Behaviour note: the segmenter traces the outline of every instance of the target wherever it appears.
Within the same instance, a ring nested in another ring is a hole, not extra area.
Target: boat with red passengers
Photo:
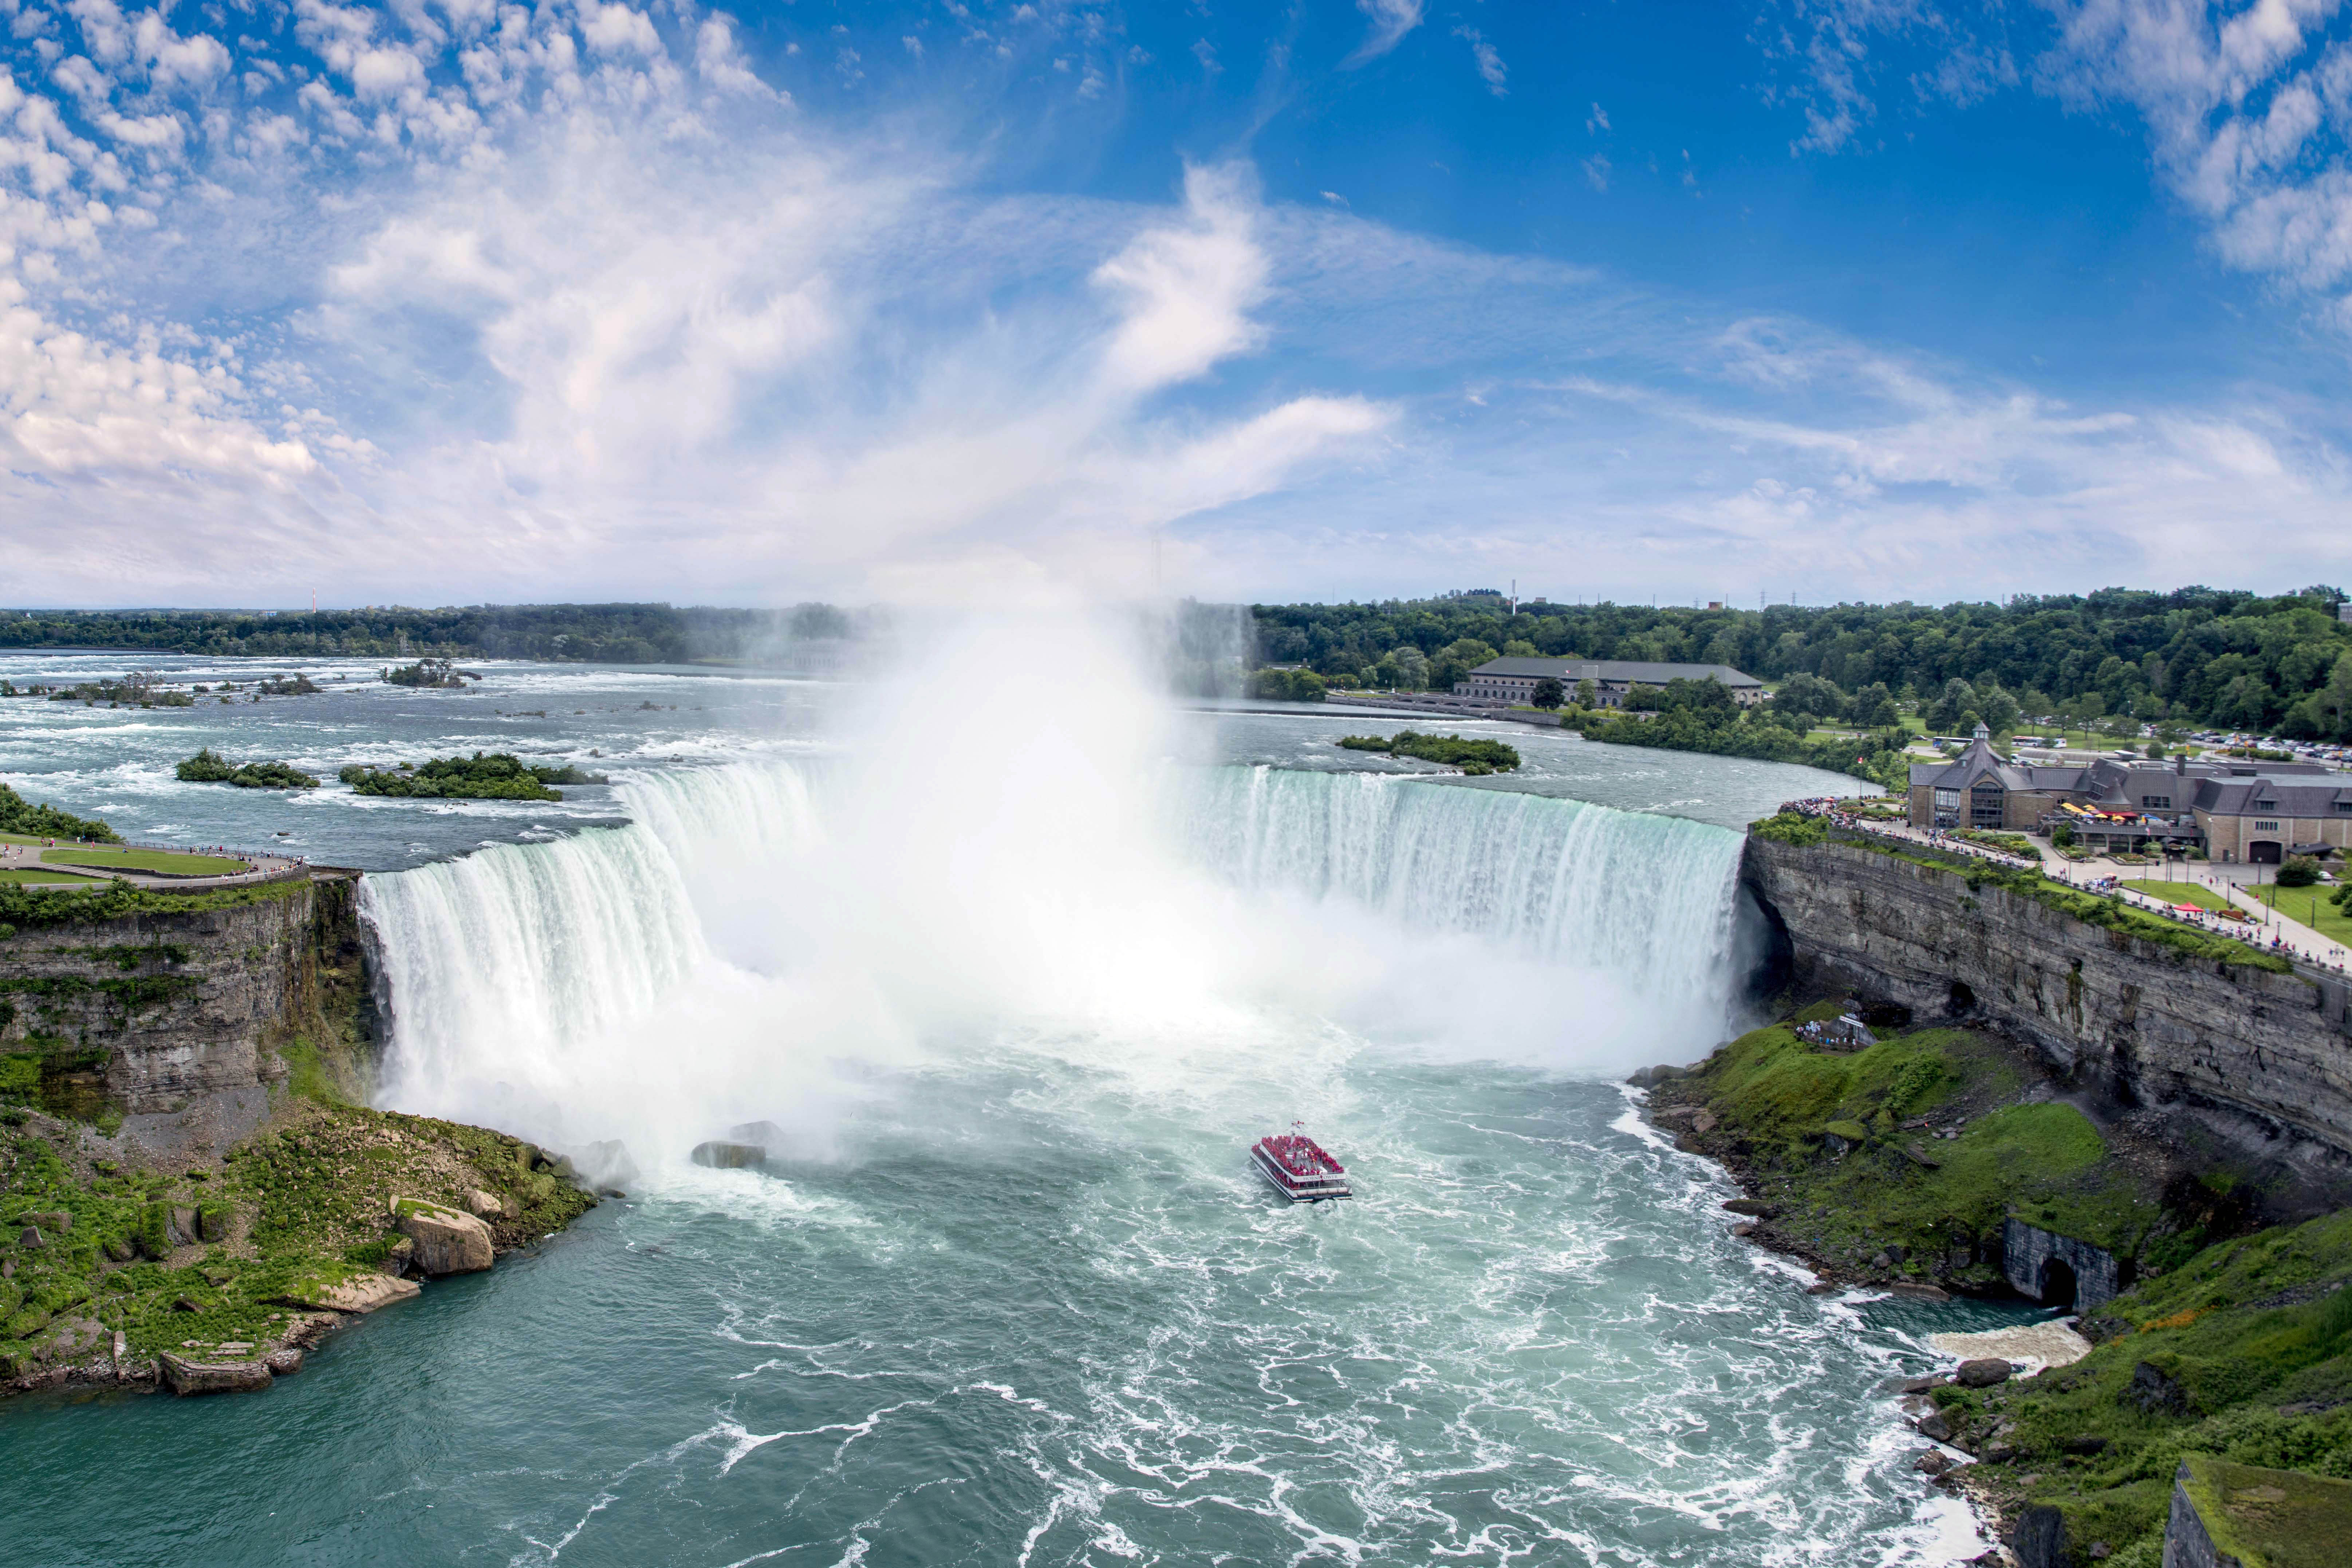
[[[1263,1137],[1251,1149],[1253,1162],[1279,1194],[1293,1201],[1311,1202],[1352,1197],[1342,1165],[1305,1133],[1303,1123],[1294,1122],[1289,1132]]]

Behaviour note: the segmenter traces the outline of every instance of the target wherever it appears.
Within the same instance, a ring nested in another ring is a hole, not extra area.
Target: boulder
[[[167,1352],[159,1356],[164,1380],[173,1394],[184,1396],[215,1393],[249,1392],[268,1389],[273,1380],[269,1368],[260,1361],[210,1362],[185,1357]]]
[[[120,1237],[111,1237],[103,1244],[103,1249],[110,1259],[119,1263],[126,1263],[131,1260],[135,1255],[135,1248],[129,1240]]]
[[[396,1225],[414,1244],[416,1267],[427,1276],[446,1276],[489,1269],[495,1258],[492,1239],[487,1226],[476,1215],[419,1199],[399,1198],[393,1205]]]
[[[264,1363],[273,1376],[289,1375],[300,1371],[304,1363],[304,1353],[300,1349],[289,1346],[273,1350],[263,1358]]]
[[[1916,1471],[1931,1477],[1940,1476],[1952,1468],[1953,1460],[1939,1449],[1930,1448],[1922,1451],[1915,1457],[1913,1467]]]
[[[711,1140],[697,1145],[690,1155],[694,1163],[709,1168],[723,1169],[754,1168],[765,1163],[766,1151],[763,1146]]]
[[[1920,1435],[1937,1442],[1950,1442],[1954,1431],[1948,1419],[1939,1409],[1924,1415],[1915,1425]]]
[[[2021,1511],[2010,1544],[2021,1568],[2068,1568],[2063,1516],[2057,1508],[2037,1504]]]
[[[2143,1361],[2137,1364],[2130,1383],[2119,1396],[2121,1401],[2151,1415],[2186,1415],[2189,1412],[2190,1403],[2186,1392],[2176,1380],[2150,1363]]]
[[[2012,1372],[2011,1363],[2001,1358],[1976,1358],[1962,1362],[1955,1371],[1954,1381],[1962,1386],[1975,1388],[1990,1387],[2008,1381]]]
[[[1633,1087],[1647,1088],[1687,1076],[1687,1069],[1662,1064],[1634,1071],[1626,1081]]]
[[[1721,1205],[1726,1211],[1756,1218],[1770,1218],[1775,1216],[1777,1210],[1775,1206],[1761,1200],[1745,1197],[1726,1200]]]
[[[188,1245],[197,1240],[199,1235],[197,1213],[195,1207],[174,1205],[169,1209],[169,1237],[173,1246]]]
[[[1925,1394],[1940,1385],[1943,1380],[1934,1373],[1902,1380],[1896,1386],[1896,1391],[1906,1394]]]
[[[364,1314],[396,1301],[413,1299],[421,1293],[415,1283],[368,1272],[329,1285],[303,1288],[271,1299],[278,1304],[314,1310],[328,1310],[347,1314]]]
[[[415,1247],[415,1243],[407,1236],[402,1236],[391,1247],[382,1266],[383,1272],[395,1278],[405,1278],[414,1268]]]
[[[1731,1234],[1736,1237],[1744,1238],[1753,1237],[1759,1229],[1759,1225],[1752,1221],[1746,1221],[1731,1227]]]
[[[1940,1302],[1951,1300],[1950,1293],[1938,1286],[1920,1282],[1896,1281],[1886,1287],[1892,1294],[1909,1299]]]
[[[73,1215],[69,1211],[56,1210],[26,1213],[20,1216],[22,1223],[38,1227],[48,1234],[65,1234],[72,1230]]]
[[[44,1247],[46,1244],[42,1232],[37,1226],[26,1226],[19,1237],[19,1247],[26,1250],[38,1250]]]
[[[506,1201],[495,1194],[479,1188],[469,1191],[466,1195],[465,1203],[467,1210],[476,1216],[486,1220],[504,1216],[506,1210]]]
[[[233,1213],[226,1205],[208,1204],[199,1206],[196,1218],[197,1232],[200,1239],[208,1243],[223,1241],[227,1238]]]

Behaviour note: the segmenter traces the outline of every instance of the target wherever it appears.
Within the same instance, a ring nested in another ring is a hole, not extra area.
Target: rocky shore
[[[434,1279],[490,1268],[497,1258],[559,1231],[595,1204],[561,1157],[483,1129],[285,1095],[258,1129],[215,1157],[140,1160],[95,1128],[18,1108],[0,1112],[0,1394],[76,1386],[163,1389],[181,1394],[259,1390],[301,1368],[305,1355],[352,1319],[415,1297]]]
[[[1958,1336],[1937,1348],[1957,1364],[1889,1387],[1923,1440],[1915,1463],[1927,1483],[1969,1500],[2002,1546],[1980,1560],[2050,1568],[2095,1563],[2159,1568],[2178,1470],[2189,1456],[2352,1478],[2352,1211],[2265,1227],[2265,1200],[2290,1202],[2155,1112],[2115,1110],[2071,1093],[2033,1047],[1977,1029],[1852,1027],[1855,1007],[1840,998],[1730,1041],[1701,1064],[1637,1073],[1649,1119],[1685,1150],[1717,1160],[1741,1184],[1735,1233],[1811,1265],[1818,1294],[1861,1287],[1932,1301],[1960,1294],[2038,1302],[2075,1315],[1980,1342]]]

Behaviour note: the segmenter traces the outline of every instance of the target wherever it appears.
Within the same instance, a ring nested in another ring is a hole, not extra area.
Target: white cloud
[[[696,67],[702,79],[717,90],[761,98],[783,96],[770,89],[742,58],[735,36],[733,17],[716,12],[703,20],[696,35]]]
[[[1499,98],[1507,95],[1506,66],[1499,54],[1478,29],[1458,26],[1454,31],[1454,36],[1468,42],[1478,74],[1493,95]]]
[[[1370,25],[1361,44],[1342,62],[1342,68],[1350,68],[1393,50],[1405,36],[1422,24],[1424,12],[1423,0],[1357,0],[1357,8],[1369,19]]]

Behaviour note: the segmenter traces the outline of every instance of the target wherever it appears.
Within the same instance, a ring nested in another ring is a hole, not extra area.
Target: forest
[[[2163,592],[2108,588],[2087,595],[2021,596],[2002,604],[1773,605],[1760,610],[1614,605],[1525,605],[1516,616],[1493,600],[1251,606],[1258,663],[1297,666],[1327,679],[1386,688],[1446,689],[1468,669],[1497,655],[1725,664],[1777,685],[1776,702],[1871,727],[1895,721],[1894,704],[1916,700],[1932,728],[1951,731],[1970,713],[2000,731],[2021,721],[2061,720],[2084,727],[2168,721],[2296,737],[2352,739],[2352,626],[2337,618],[2342,590],[2317,586],[2274,596],[2198,586]]]
[[[617,663],[681,663],[698,658],[743,658],[773,643],[847,637],[857,630],[853,616],[832,605],[812,603],[783,610],[679,607],[663,604],[485,605],[428,609],[401,607],[282,612],[217,610],[0,610],[0,647],[87,647],[219,656],[516,658]]]

